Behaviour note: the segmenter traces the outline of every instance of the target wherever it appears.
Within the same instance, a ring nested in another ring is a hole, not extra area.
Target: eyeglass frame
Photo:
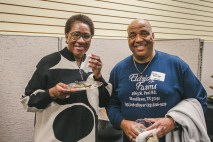
[[[81,33],[77,31],[73,32],[70,32],[70,33],[72,40],[76,41],[81,38],[85,41],[90,41],[93,35],[92,35],[88,33]],[[73,37],[75,33],[78,33],[80,35],[77,37]],[[87,39],[86,40],[85,35],[89,35],[89,38]]]

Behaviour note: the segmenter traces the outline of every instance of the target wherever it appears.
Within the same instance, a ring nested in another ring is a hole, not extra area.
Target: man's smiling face
[[[134,56],[138,59],[143,60],[150,57],[151,56],[153,51],[154,37],[154,33],[152,33],[151,26],[149,23],[143,20],[136,19],[138,20],[134,20],[129,26],[127,32],[128,30],[128,41],[130,50],[132,51]]]

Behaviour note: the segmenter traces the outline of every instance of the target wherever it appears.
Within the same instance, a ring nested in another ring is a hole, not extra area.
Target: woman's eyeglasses
[[[77,40],[81,37],[82,37],[84,41],[89,41],[91,38],[92,37],[91,34],[87,33],[73,32],[71,34],[70,32],[72,39],[73,40]]]

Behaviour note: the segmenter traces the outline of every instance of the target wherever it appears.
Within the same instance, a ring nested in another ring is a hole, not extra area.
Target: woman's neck
[[[80,66],[82,61],[82,57],[80,57],[74,56],[75,59],[78,66]]]

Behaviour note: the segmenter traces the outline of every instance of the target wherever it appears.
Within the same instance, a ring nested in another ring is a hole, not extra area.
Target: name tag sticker
[[[152,71],[150,78],[152,80],[164,81],[165,79],[165,73],[158,72],[154,71]]]

